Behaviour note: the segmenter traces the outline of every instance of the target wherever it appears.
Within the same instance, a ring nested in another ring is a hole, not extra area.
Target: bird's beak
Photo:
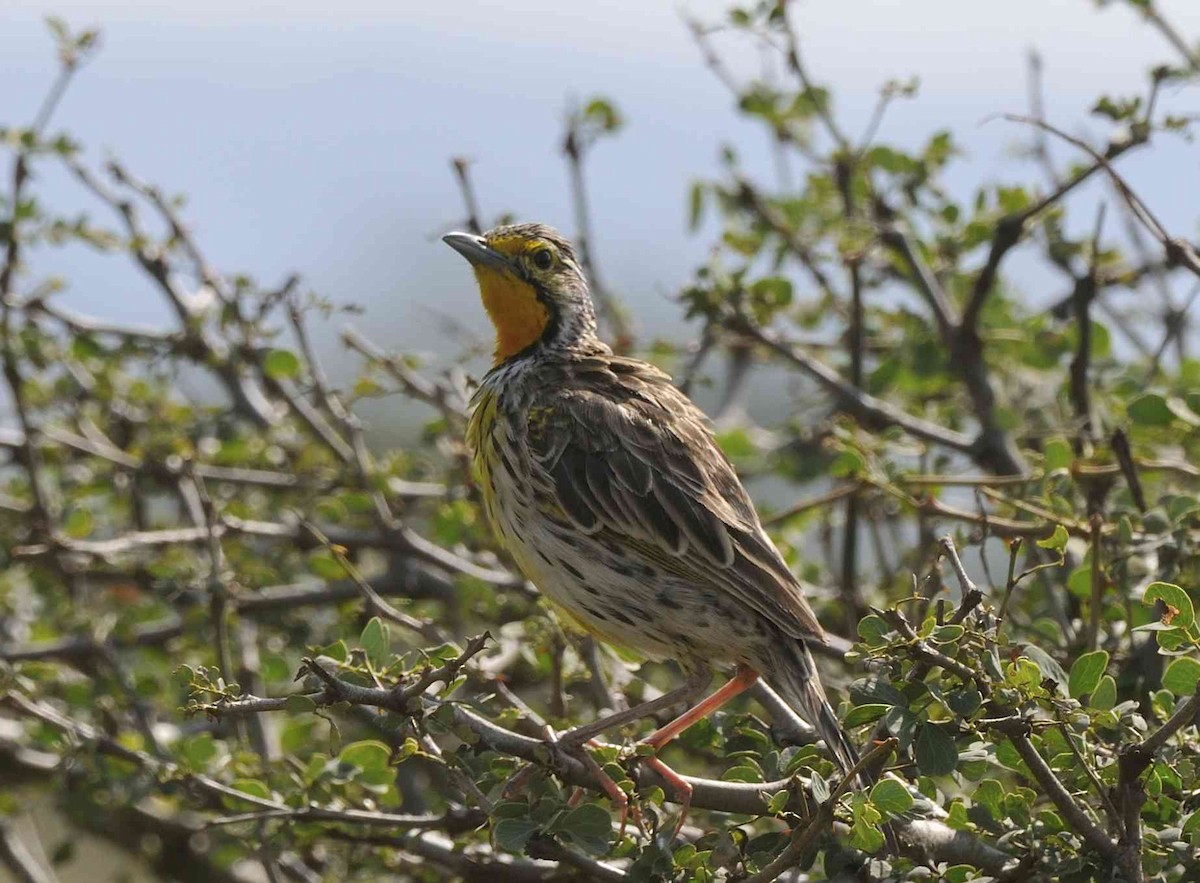
[[[459,232],[452,232],[442,237],[444,242],[458,252],[473,265],[492,268],[503,271],[513,271],[513,266],[510,260],[503,254],[489,247],[483,238],[474,234]]]

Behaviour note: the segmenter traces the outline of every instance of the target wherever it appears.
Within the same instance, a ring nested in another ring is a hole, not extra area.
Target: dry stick
[[[1059,810],[1070,825],[1091,847],[1109,860],[1117,860],[1117,846],[1096,824],[1074,799],[1029,739],[1030,725],[1026,719],[1012,717],[990,722],[991,726],[1007,737],[1046,794]]]
[[[1045,519],[1049,522],[1061,524],[1069,532],[1082,536],[1090,537],[1092,530],[1091,523],[1072,519],[1068,519],[1057,516],[1051,511],[1026,501],[1015,499],[992,488],[986,487],[980,487],[979,493],[994,501],[1034,516]],[[1105,533],[1111,532],[1106,528]]]
[[[969,300],[964,310],[961,324],[964,329],[975,329],[984,304],[993,287],[1001,261],[1012,248],[1019,242],[1025,226],[1032,219],[1060,201],[1100,170],[1112,168],[1108,163],[1131,149],[1145,143],[1146,137],[1131,136],[1126,139],[1110,143],[1104,156],[1088,148],[1094,159],[1092,164],[1076,173],[1038,201],[1018,212],[1006,216],[998,222],[987,260],[975,279]],[[1028,122],[1053,132],[1057,131],[1046,122],[1020,115],[1003,115],[1005,119]]]
[[[835,301],[839,298],[833,283],[822,267],[819,259],[809,243],[794,227],[785,215],[761,195],[751,182],[739,175],[734,175],[736,189],[735,194],[740,203],[751,210],[766,226],[780,237],[788,247],[788,252],[800,262],[824,295]]]
[[[59,660],[77,666],[112,649],[160,646],[183,634],[183,621],[176,615],[161,620],[142,624],[100,640],[91,634],[18,644],[0,644],[0,659],[9,662]],[[252,617],[269,615],[279,610],[336,603],[361,596],[361,591],[350,579],[326,583],[279,585],[231,597],[231,604],[240,616]],[[449,600],[455,593],[453,582],[423,567],[412,574],[406,573],[375,580],[372,586],[381,595],[420,599]],[[842,655],[850,648],[845,641],[835,645]],[[127,581],[130,577],[118,573],[117,581]],[[103,578],[104,574],[92,574],[93,579]]]
[[[1088,651],[1096,650],[1100,634],[1104,584],[1101,562],[1102,542],[1102,535],[1104,520],[1101,514],[1097,512],[1091,518],[1090,552],[1091,556],[1089,577],[1090,585],[1090,605],[1088,626],[1085,638],[1085,645]]]
[[[454,157],[450,162],[460,189],[467,211],[466,225],[469,232],[478,235],[483,232],[479,207],[468,171],[470,163],[465,157]]]
[[[959,318],[940,282],[894,220],[896,213],[882,198],[876,198],[874,207],[877,219],[881,222],[881,241],[899,255],[912,276],[911,283],[927,303],[934,317],[942,343],[958,363],[961,379],[980,427],[972,455],[981,466],[1005,474],[1020,474],[1026,472],[1026,466],[1008,434],[997,421],[995,391],[977,327],[977,317],[966,312]],[[1050,203],[1045,202],[1027,215],[1001,219],[993,243],[1001,242],[1002,234],[1010,249],[1018,241],[1025,221]],[[994,263],[990,262],[990,278],[983,279],[983,270],[976,283],[984,285],[984,296],[990,291],[1004,251],[993,250]]]
[[[1158,30],[1179,53],[1192,72],[1200,72],[1200,55],[1169,21],[1165,19],[1157,5],[1151,1],[1144,4],[1136,4],[1147,21]]]
[[[1175,342],[1177,350],[1183,344],[1183,333],[1188,327],[1185,318],[1200,296],[1200,283],[1193,288],[1182,308],[1174,308],[1168,299],[1163,315],[1164,333],[1161,342],[1150,357],[1151,366],[1147,369],[1146,382],[1152,382],[1159,374],[1163,360],[1170,345]],[[1179,354],[1179,362],[1185,361],[1185,355]]]
[[[880,200],[876,200],[877,212],[887,218],[881,226],[880,237],[882,243],[898,255],[909,270],[918,293],[925,301],[933,315],[942,339],[949,340],[958,324],[957,311],[950,301],[943,287],[930,268],[918,255],[912,244],[908,235],[890,216],[893,212]]]
[[[28,478],[33,499],[31,510],[31,535],[45,537],[53,545],[58,511],[46,482],[34,425],[25,393],[25,381],[21,374],[14,346],[16,334],[12,321],[14,281],[21,264],[21,225],[24,187],[29,177],[28,161],[30,149],[24,146],[18,150],[13,166],[10,202],[12,209],[7,234],[8,239],[3,262],[0,266],[0,355],[2,370],[23,435],[20,458]],[[81,62],[82,47],[74,51],[62,50],[58,74],[35,116],[30,132],[35,143],[49,122]],[[56,552],[51,562],[71,594],[75,595],[76,579]]]
[[[1022,475],[984,475],[980,476],[966,475],[955,476],[932,474],[919,474],[901,475],[894,479],[897,484],[908,486],[924,486],[931,485],[947,487],[976,487],[985,486],[996,487],[1008,485],[1022,485],[1042,478],[1040,471]]]
[[[1139,511],[1143,513],[1147,511],[1147,502],[1138,471],[1139,467],[1147,469],[1153,468],[1148,461],[1138,460],[1133,457],[1131,447],[1126,434],[1122,428],[1116,428],[1110,437],[1110,446],[1118,462],[1117,466],[1109,474],[1119,469],[1125,480],[1133,500]],[[1076,470],[1081,474],[1089,474],[1081,470]],[[1200,470],[1196,470],[1196,474],[1200,474]]]
[[[861,758],[847,774],[829,799],[819,804],[817,811],[803,826],[794,831],[786,847],[761,871],[744,879],[741,883],[771,883],[783,873],[794,867],[799,859],[814,846],[819,838],[830,830],[834,819],[834,809],[841,796],[845,793],[861,771],[879,765],[895,750],[898,740],[892,736],[877,744]]]
[[[401,385],[402,390],[411,398],[428,404],[440,411],[452,425],[459,426],[465,422],[467,406],[453,389],[429,380],[405,364],[401,359],[387,354],[350,327],[342,332],[342,340],[345,346],[359,353],[380,366]]]
[[[57,877],[50,871],[45,869],[16,833],[12,819],[0,819],[0,863],[7,867],[18,883],[57,883]]]
[[[966,683],[976,682],[975,673],[957,661],[935,650],[921,640],[901,612],[896,610],[885,613],[885,619],[913,643],[912,650],[918,661],[906,676],[906,682],[913,683],[922,680],[936,665],[956,674]],[[954,615],[949,619],[950,624],[961,625],[982,601],[984,596],[965,571],[951,537],[945,535],[936,542],[941,555],[949,558],[961,587],[962,597]],[[872,739],[876,741],[885,738],[888,734],[886,722],[881,721],[873,731]],[[986,696],[988,691],[985,685],[979,684],[981,693]],[[935,558],[934,567],[938,566]]]
[[[446,634],[430,620],[418,619],[397,609],[380,596],[346,555],[346,549],[333,542],[319,529],[313,524],[301,519],[302,528],[331,554],[349,578],[358,588],[364,599],[369,613],[379,616],[413,630],[429,639],[444,643],[448,640]]]
[[[1044,119],[1044,86],[1043,73],[1044,67],[1041,54],[1035,49],[1030,49],[1028,53],[1028,86],[1030,114],[1034,119]],[[1042,168],[1052,186],[1057,187],[1062,183],[1051,158],[1044,132],[1039,130],[1034,137],[1033,154]]]
[[[821,508],[850,496],[861,489],[861,483],[849,483],[834,488],[823,494],[803,500],[773,515],[762,520],[763,526],[773,526],[784,523],[798,516],[814,509]]]
[[[1168,266],[1181,266],[1200,277],[1200,258],[1193,247],[1185,240],[1171,236],[1153,213],[1114,169],[1107,156],[1099,153],[1084,141],[1068,134],[1050,124],[1019,115],[1004,115],[1006,120],[1039,126],[1090,155],[1095,162],[1095,168],[1103,169],[1113,182],[1118,191],[1138,220],[1163,246]]]
[[[1191,697],[1180,704],[1164,724],[1140,742],[1123,750],[1118,759],[1118,791],[1124,822],[1124,834],[1120,843],[1120,856],[1125,869],[1136,882],[1143,879],[1141,865],[1142,832],[1141,827],[1141,810],[1146,798],[1145,790],[1140,780],[1141,773],[1154,761],[1155,756],[1181,728],[1195,724],[1200,714],[1200,684]]]
[[[1014,448],[1008,435],[996,420],[995,391],[991,381],[989,369],[983,357],[983,346],[978,327],[984,304],[994,288],[1002,261],[1012,248],[1020,242],[1027,223],[1040,213],[1059,202],[1102,167],[1096,162],[1061,184],[1050,193],[1022,211],[1004,216],[997,224],[987,259],[975,278],[970,296],[949,344],[953,356],[960,361],[964,385],[971,400],[974,412],[981,425],[981,447],[990,467],[1002,472],[1017,473],[1026,471],[1019,452]],[[1110,158],[1115,158],[1136,145],[1144,142],[1145,138],[1131,137],[1125,141],[1112,143],[1109,149]]]
[[[1069,367],[1069,393],[1080,428],[1081,437],[1077,445],[1077,452],[1088,457],[1096,441],[1096,428],[1094,424],[1089,379],[1092,346],[1090,309],[1097,292],[1097,265],[1099,257],[1099,241],[1105,215],[1106,206],[1102,203],[1098,210],[1087,273],[1077,278],[1073,301],[1076,323],[1079,335],[1076,350]]]
[[[914,437],[969,455],[975,450],[975,441],[963,434],[908,414],[898,408],[851,385],[826,364],[810,357],[784,339],[773,336],[740,317],[729,320],[731,330],[745,335],[760,343],[810,376],[834,396],[840,409],[863,420],[880,425],[896,426]]]
[[[608,326],[613,338],[613,347],[619,353],[629,352],[633,345],[633,334],[623,307],[599,277],[594,256],[594,241],[588,205],[588,194],[583,169],[584,158],[591,145],[586,142],[580,129],[581,122],[576,112],[569,115],[562,151],[568,162],[576,230],[576,243],[582,267],[590,282],[591,294],[597,305],[601,318]]]
[[[969,577],[955,547],[953,540],[950,536],[943,536],[938,541],[938,545],[951,564],[962,590],[962,601],[952,621],[956,624],[960,624],[969,612],[983,600],[983,594]]]
[[[785,6],[779,23],[785,40],[785,57],[789,67],[800,82],[804,95],[811,99],[819,117],[831,139],[845,155],[849,155],[852,149],[852,144],[839,127],[833,116],[828,102],[820,100],[819,92],[804,65],[799,48],[799,41]]]
[[[69,155],[63,159],[68,169],[80,184],[119,216],[129,239],[129,251],[132,258],[155,284],[175,313],[180,326],[179,352],[195,363],[210,369],[220,381],[241,412],[262,427],[272,426],[278,420],[274,407],[245,374],[237,355],[223,339],[205,328],[203,320],[173,277],[173,269],[167,257],[169,251],[165,245],[158,244],[141,222],[137,204],[126,194],[117,193],[75,157]],[[119,165],[115,177],[121,182]],[[183,227],[176,220],[172,226]]]
[[[333,544],[353,549],[367,548],[406,552],[419,560],[496,585],[518,587],[525,584],[525,580],[507,571],[484,567],[437,545],[405,527],[388,533],[330,529],[324,532]],[[131,532],[106,539],[79,539],[59,537],[54,547],[45,542],[15,547],[10,551],[15,558],[35,558],[51,554],[55,548],[103,559],[108,559],[140,551],[180,544],[196,544],[208,542],[207,529],[193,527]],[[320,544],[297,523],[283,523],[252,520],[223,515],[216,526],[217,535],[235,534],[275,541],[297,543],[308,549]]]
[[[339,486],[339,476],[323,478],[301,476],[288,472],[242,467],[229,467],[171,458],[162,461],[140,458],[121,449],[92,428],[89,438],[57,426],[44,426],[38,431],[35,442],[40,448],[51,449],[57,446],[105,460],[125,470],[142,473],[152,477],[176,479],[190,471],[200,478],[221,483],[240,484],[280,489],[330,490]],[[390,479],[388,488],[397,498],[445,496],[445,486],[438,483]],[[0,448],[19,450],[25,446],[25,434],[16,429],[0,428]]]
[[[599,785],[583,763],[566,752],[548,752],[544,739],[527,737],[502,727],[462,705],[441,702],[425,697],[428,708],[447,707],[455,719],[456,725],[468,728],[490,749],[549,768],[570,785],[579,785],[598,791]],[[950,831],[939,820],[904,822],[900,828],[913,848],[952,863],[970,863],[985,870],[998,871],[1010,860],[1008,854],[979,840]],[[736,783],[683,776],[694,788],[692,807],[760,816],[767,811],[764,796],[794,784],[791,779],[765,783]],[[396,710],[396,699],[393,691],[362,687],[337,678],[314,663],[310,668],[326,685],[325,691],[307,696],[315,702],[330,704],[340,702]],[[249,697],[214,706],[210,712],[218,714],[247,714],[285,710],[288,698],[264,699]],[[639,769],[637,778],[641,789],[653,786],[664,787],[669,802],[676,800],[662,779],[650,770]]]
[[[200,511],[193,514],[208,533],[207,549],[210,568],[207,584],[210,602],[209,611],[219,671],[227,683],[235,680],[252,689],[257,678],[257,647],[251,652],[241,639],[255,636],[253,630],[248,634],[239,629],[235,636],[230,627],[234,613],[230,602],[233,595],[231,581],[227,572],[227,562],[220,538],[216,532],[217,518],[214,504],[203,481],[191,474],[191,488]],[[276,752],[270,734],[270,723],[259,718],[246,720],[234,720],[234,731],[241,742],[251,744],[266,764]],[[277,860],[271,855],[264,839],[262,863],[269,876],[276,873]],[[241,677],[241,670],[234,669],[235,646],[238,657],[254,664],[245,672],[251,676],[249,683]]]
[[[996,619],[995,634],[998,643],[1000,632],[1006,620],[1008,607],[1012,594],[1020,580],[1015,573],[1018,556],[1023,544],[1022,539],[1018,537],[1011,543],[1008,569],[1004,593]]]
[[[865,603],[858,585],[858,559],[860,495],[852,492],[846,499],[841,566],[840,593],[845,608],[843,613],[848,632],[853,633],[865,610]],[[864,309],[861,273],[861,255],[851,255],[845,260],[850,290],[850,319],[847,338],[850,359],[849,382],[856,388],[862,389],[864,378]],[[843,203],[843,212],[848,222],[852,222],[859,214],[853,197],[855,164],[848,156],[834,162],[835,173]],[[794,37],[785,15],[785,29],[791,41],[789,53],[796,56],[795,65],[799,66],[798,52]]]
[[[254,811],[232,821],[245,821],[273,817],[303,817],[330,822],[383,827],[426,829],[434,826],[433,817],[397,814],[341,807],[325,807],[314,805],[301,809],[239,791],[205,775],[186,772],[170,762],[159,760],[146,753],[128,748],[89,725],[71,719],[41,703],[30,700],[14,691],[0,697],[0,704],[40,721],[107,755],[115,757],[157,774],[162,785],[172,785],[177,782],[192,786],[222,806],[230,801],[254,807]],[[439,817],[449,828],[460,829],[465,820],[452,812]]]
[[[1071,732],[1059,712],[1059,724],[1058,728],[1069,749],[1080,766],[1085,772],[1101,800],[1110,823],[1110,830],[1119,829],[1123,823],[1121,815],[1109,797],[1110,787],[1105,785],[1100,779],[1098,774],[1075,743],[1075,738],[1083,738]]]

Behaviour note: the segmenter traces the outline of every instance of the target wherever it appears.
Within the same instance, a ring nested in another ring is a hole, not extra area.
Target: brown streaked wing
[[[629,539],[628,551],[658,565],[670,562],[669,570],[730,595],[758,611],[788,635],[824,640],[824,635],[798,583],[761,527],[753,506],[730,463],[715,442],[704,415],[658,369],[640,361],[616,357],[592,356],[542,368],[532,403],[540,418],[529,425],[529,442],[536,470],[570,520],[586,532],[606,531]]]

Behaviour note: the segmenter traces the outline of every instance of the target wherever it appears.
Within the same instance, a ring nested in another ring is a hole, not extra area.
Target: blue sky
[[[486,325],[465,269],[436,236],[463,214],[448,157],[468,155],[485,214],[506,210],[571,230],[566,172],[556,151],[567,100],[603,92],[622,108],[629,125],[617,140],[598,146],[589,169],[599,258],[611,286],[621,291],[645,329],[670,333],[674,307],[666,300],[703,256],[705,241],[686,232],[686,190],[692,180],[717,173],[720,145],[734,142],[751,168],[770,178],[764,136],[735,115],[729,95],[704,67],[674,4],[611,0],[603,4],[541,0],[478,3],[291,2],[254,5],[223,0],[189,4],[156,0],[103,3],[65,0],[52,8],[74,25],[99,24],[104,30],[104,51],[77,81],[56,119],[100,158],[111,151],[144,177],[191,198],[185,214],[215,265],[273,281],[294,269],[333,301],[365,304],[369,319],[356,321],[387,347],[446,353],[444,318],[481,333]],[[809,64],[817,79],[832,86],[851,131],[861,130],[883,79],[919,75],[920,94],[892,110],[879,137],[917,144],[938,126],[951,126],[970,155],[948,182],[964,191],[982,179],[1017,176],[1037,182],[1037,170],[1011,157],[1021,131],[987,116],[1026,109],[1025,53],[1034,46],[1045,54],[1048,115],[1071,132],[1104,130],[1086,111],[1099,92],[1138,85],[1151,63],[1174,58],[1163,40],[1123,7],[1094,12],[1090,0],[1012,0],[1003,4],[952,0],[811,0],[796,3],[796,16]],[[0,50],[7,72],[0,123],[29,118],[53,72],[53,53],[42,22],[45,3],[8,0]],[[72,279],[65,303],[97,313],[154,323],[168,314],[124,265],[74,250],[34,266]],[[1196,145],[1169,141],[1124,165],[1141,191],[1175,230],[1195,232],[1194,200],[1177,199],[1181,187],[1196,192]],[[1200,5],[1189,0],[1159,0],[1185,34],[1200,36]],[[72,212],[86,204],[77,191],[50,174],[43,180],[52,204]],[[694,0],[681,8],[703,20],[719,17],[724,3]],[[734,61],[749,72],[757,62],[743,51]],[[335,328],[321,338],[332,349]]]

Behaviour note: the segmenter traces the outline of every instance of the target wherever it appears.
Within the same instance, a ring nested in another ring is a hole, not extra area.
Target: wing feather
[[[656,368],[635,360],[616,357],[591,357],[570,363],[538,383],[531,409],[539,418],[529,423],[529,439],[536,480],[544,484],[547,498],[577,526],[588,533],[603,532],[623,538],[630,552],[672,572],[733,596],[758,611],[789,635],[824,640],[824,635],[795,578],[763,530],[753,506],[727,458],[717,446],[703,414]]]

